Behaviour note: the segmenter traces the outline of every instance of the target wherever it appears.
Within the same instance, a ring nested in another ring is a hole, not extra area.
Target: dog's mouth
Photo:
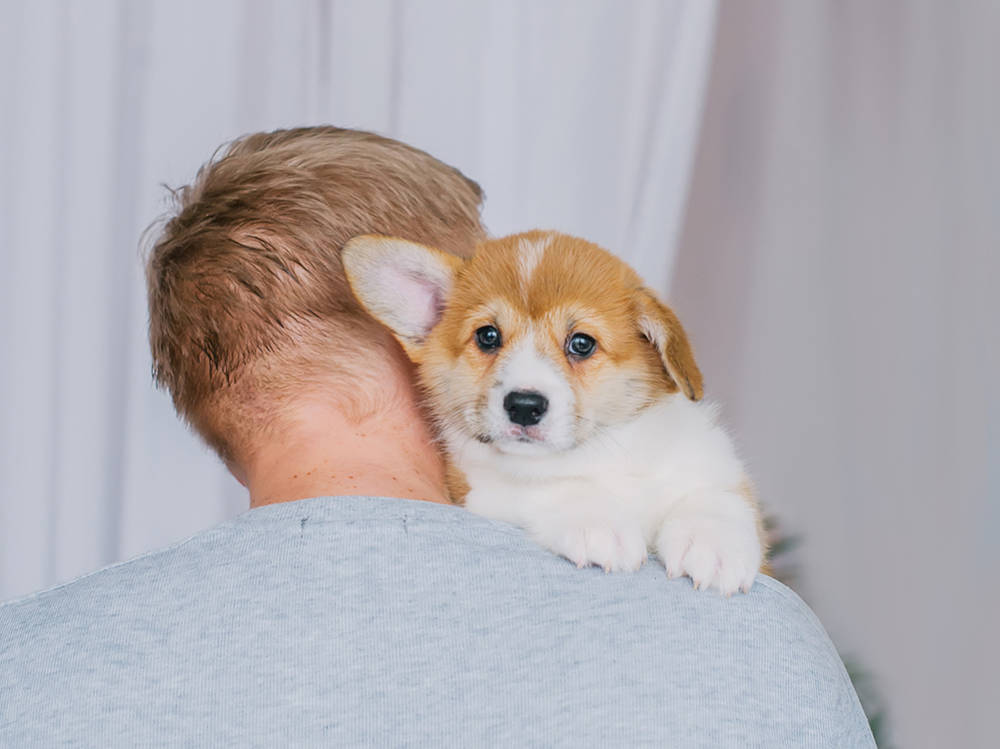
[[[509,417],[508,412],[499,408],[497,403],[487,404],[478,403],[462,410],[462,423],[457,424],[466,438],[491,448],[501,454],[526,455],[540,456],[564,451],[576,445],[575,430],[567,429],[558,411],[549,414],[533,423],[522,424]]]
[[[557,446],[553,444],[544,430],[534,426],[526,427],[515,425],[507,425],[500,434],[481,434],[476,437],[481,443],[490,445],[499,452],[516,455],[543,455],[559,451]]]
[[[538,427],[531,426],[527,427],[516,425],[509,425],[505,436],[517,442],[525,444],[529,444],[546,443],[546,438],[542,432]]]
[[[509,425],[503,434],[493,435],[486,432],[478,432],[473,435],[474,439],[482,444],[500,446],[504,444],[547,445],[548,439],[538,427],[523,427],[515,425]]]

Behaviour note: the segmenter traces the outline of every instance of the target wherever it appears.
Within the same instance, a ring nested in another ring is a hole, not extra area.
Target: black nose
[[[514,391],[507,394],[504,400],[503,405],[509,416],[510,421],[521,426],[531,426],[539,423],[548,408],[548,399],[539,393],[524,391]]]

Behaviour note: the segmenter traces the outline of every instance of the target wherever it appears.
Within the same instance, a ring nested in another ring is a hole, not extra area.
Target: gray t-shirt
[[[519,529],[443,505],[395,499],[339,497],[303,500],[260,508],[168,548],[0,606],[0,747],[233,746],[488,746],[835,747],[839,749],[875,746],[855,693],[830,641],[814,615],[792,591],[762,576],[747,596],[694,591],[688,579],[669,581],[655,559],[637,573],[606,574],[597,568],[581,569],[533,544]]]

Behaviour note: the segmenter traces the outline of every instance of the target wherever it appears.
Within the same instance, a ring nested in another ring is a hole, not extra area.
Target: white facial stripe
[[[532,427],[545,444],[556,449],[570,448],[574,441],[575,399],[573,391],[558,364],[539,351],[536,345],[534,330],[530,327],[526,333],[506,354],[488,398],[487,411],[490,430],[494,437],[505,437],[513,426],[503,405],[504,398],[511,392],[524,391],[541,393],[548,401],[548,409],[537,427]]]
[[[527,239],[521,239],[519,242],[519,252],[518,261],[519,269],[522,280],[525,284],[529,283],[532,275],[540,262],[547,248],[551,242],[551,235],[547,235],[539,239],[534,241]]]
[[[500,381],[507,390],[533,390],[547,395],[546,391],[558,387],[564,383],[562,376],[548,358],[539,353],[535,345],[533,328],[512,349],[503,363],[500,377]]]

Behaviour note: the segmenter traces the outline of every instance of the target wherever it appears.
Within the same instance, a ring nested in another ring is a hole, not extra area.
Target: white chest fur
[[[470,488],[465,504],[470,511],[524,527],[538,542],[580,565],[596,564],[608,570],[635,569],[645,561],[648,548],[657,552],[671,575],[688,574],[698,586],[715,587],[727,594],[749,586],[760,565],[762,552],[756,509],[744,492],[745,473],[726,432],[715,422],[715,407],[670,394],[626,424],[601,432],[584,444],[567,451],[543,455],[510,455],[456,434],[445,435],[452,458],[465,475]]]

